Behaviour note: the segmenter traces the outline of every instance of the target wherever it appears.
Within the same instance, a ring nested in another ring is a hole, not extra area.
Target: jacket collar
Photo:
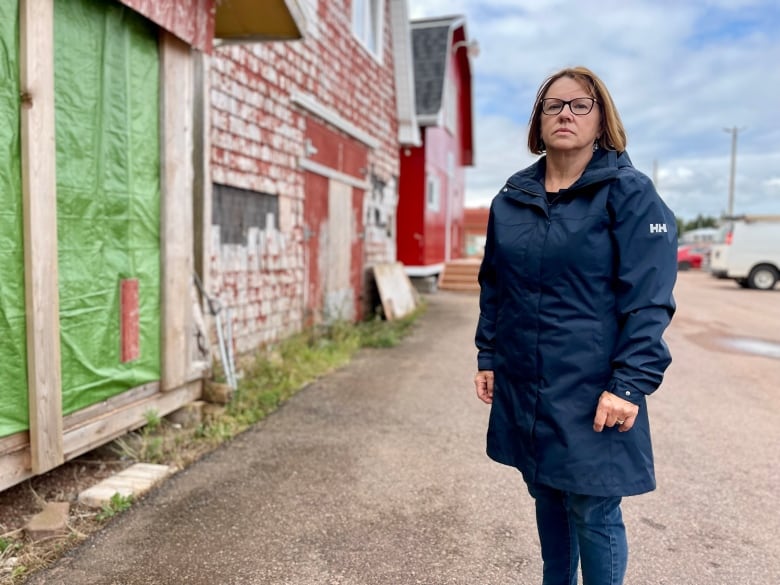
[[[566,191],[570,192],[579,190],[595,184],[612,180],[616,177],[620,168],[633,166],[626,151],[619,153],[612,150],[598,149],[594,154],[580,178]],[[545,197],[544,179],[546,166],[546,156],[542,156],[535,163],[511,176],[507,181],[508,185],[527,194]]]

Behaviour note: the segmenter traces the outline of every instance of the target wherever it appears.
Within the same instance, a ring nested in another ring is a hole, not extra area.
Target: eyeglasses
[[[580,116],[586,115],[590,113],[597,102],[595,98],[586,97],[582,97],[566,101],[555,98],[546,98],[542,100],[542,112],[546,115],[558,115],[563,109],[567,104],[572,114]]]

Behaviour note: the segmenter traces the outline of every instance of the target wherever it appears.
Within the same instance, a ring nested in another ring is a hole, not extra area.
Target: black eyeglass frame
[[[540,106],[540,110],[542,114],[551,116],[560,114],[563,110],[564,107],[568,105],[571,113],[577,116],[583,116],[591,113],[595,105],[599,103],[596,98],[590,97],[579,97],[568,101],[557,98],[542,98]],[[578,113],[574,111],[571,105],[574,102],[581,100],[590,100],[591,105],[587,112],[582,113]],[[545,112],[545,102],[549,102],[557,102],[561,106],[554,112]]]

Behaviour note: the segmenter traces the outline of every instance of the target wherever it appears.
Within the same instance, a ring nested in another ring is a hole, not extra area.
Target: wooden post
[[[40,474],[64,462],[63,449],[57,247],[56,152],[55,148],[53,0],[22,0],[20,4],[20,70],[22,99],[21,120],[21,144],[26,311],[31,467],[34,474]]]
[[[193,269],[200,279],[204,291],[210,292],[210,277],[209,273],[211,248],[212,198],[210,122],[210,57],[199,50],[193,50],[194,63],[193,122],[193,246],[194,259]],[[205,346],[209,347],[209,325],[212,321],[208,309],[206,298],[197,291],[193,299],[193,308],[195,327],[200,330],[205,339]],[[191,343],[192,357],[188,379],[203,377],[205,371],[209,369],[211,363],[210,348],[204,356],[199,352],[199,343]]]
[[[194,269],[199,276],[205,289],[209,292],[209,265],[211,245],[212,201],[212,187],[210,157],[211,146],[210,137],[210,56],[195,50],[194,89],[194,127],[193,136],[194,140],[193,157],[194,179]]]
[[[191,49],[187,44],[167,32],[161,30],[161,160],[162,175],[161,196],[161,269],[162,273],[161,330],[161,390],[166,391],[176,389],[187,381],[189,369],[192,320],[191,288],[193,280],[193,65]]]

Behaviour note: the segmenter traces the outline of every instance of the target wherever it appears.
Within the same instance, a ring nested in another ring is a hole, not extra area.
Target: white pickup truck
[[[710,257],[710,272],[715,277],[733,279],[742,287],[764,290],[772,290],[780,278],[780,215],[744,215],[724,218],[716,243],[712,247]]]

